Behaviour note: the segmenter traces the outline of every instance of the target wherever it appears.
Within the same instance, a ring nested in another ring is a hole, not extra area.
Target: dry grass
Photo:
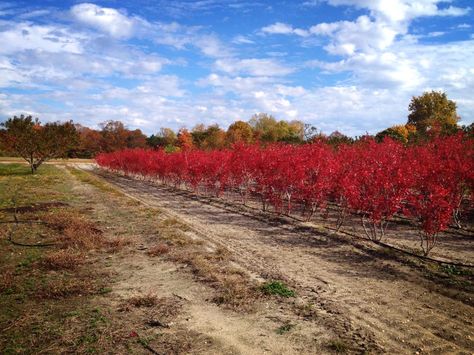
[[[213,339],[201,333],[194,331],[185,329],[181,329],[172,333],[162,333],[157,336],[155,341],[147,343],[156,353],[163,354],[196,354],[215,353],[210,351],[213,345]]]
[[[212,300],[218,304],[222,304],[237,311],[252,311],[255,306],[255,301],[259,300],[259,295],[254,287],[249,286],[249,280],[238,274],[226,275],[224,276],[220,275],[218,282],[218,287],[217,289],[218,293]]]
[[[168,322],[176,318],[182,308],[182,301],[174,297],[163,297],[159,298],[153,294],[146,294],[144,295],[134,296],[127,299],[119,306],[118,310],[121,311],[129,312],[136,308],[149,308],[146,312],[146,319],[145,324],[152,327],[162,327],[169,328]]]
[[[75,252],[74,250],[70,249],[64,249],[51,252],[42,257],[39,262],[41,267],[48,270],[63,270],[61,269],[69,270],[73,270],[85,263],[85,255],[79,252]]]
[[[149,294],[133,296],[128,299],[127,300],[125,304],[129,304],[130,305],[137,308],[144,307],[152,307],[156,305],[158,301],[158,297],[154,294],[150,293]]]
[[[82,279],[76,278],[71,279],[67,278],[60,277],[50,279],[36,291],[35,296],[40,299],[61,299],[69,297],[78,296],[88,295],[96,293],[98,289],[97,285],[93,279],[87,278]]]
[[[185,225],[176,218],[172,217],[164,219],[160,223],[160,227],[168,228],[171,227],[181,227]]]
[[[25,214],[26,213],[36,213],[38,212],[47,211],[53,208],[57,208],[67,206],[67,204],[62,202],[38,202],[30,205],[13,207],[0,209],[0,212],[11,213]]]
[[[180,312],[182,307],[182,302],[174,297],[162,297],[157,300],[155,307],[156,313],[160,318],[162,320],[168,321],[175,318]]]
[[[213,255],[213,256],[216,260],[220,262],[223,261],[230,260],[231,255],[230,251],[226,248],[222,247],[218,247],[215,251]]]
[[[147,252],[148,255],[154,257],[166,254],[170,251],[170,249],[168,245],[164,243],[160,243],[156,245],[151,247]]]
[[[3,292],[10,289],[14,286],[14,275],[13,271],[9,270],[5,270],[7,271],[2,271],[0,275],[0,292]]]
[[[84,251],[102,249],[112,253],[116,253],[132,243],[131,239],[126,237],[108,238],[104,236],[102,231],[97,227],[95,223],[88,220],[82,215],[72,210],[64,210],[60,211],[53,211],[44,215],[41,217],[48,227],[56,231],[55,240],[60,249],[72,249]]]
[[[189,238],[183,231],[177,228],[171,228],[163,230],[162,230],[160,234],[161,239],[166,240],[167,243],[173,246],[180,247],[184,247],[188,246],[192,244],[201,244],[202,242]]]
[[[97,249],[106,245],[107,240],[103,236],[102,231],[96,227],[94,223],[89,221],[85,217],[69,211],[57,211],[44,215],[42,220],[58,232],[57,241],[61,248],[71,248],[85,250]]]
[[[115,253],[120,251],[127,246],[131,245],[133,241],[129,238],[125,237],[121,237],[119,238],[110,238],[105,240],[106,250],[110,253]]]
[[[257,300],[261,297],[261,294],[253,284],[249,278],[244,272],[229,265],[231,253],[225,248],[220,248],[213,252],[209,252],[202,248],[198,249],[194,247],[174,251],[169,254],[170,260],[189,265],[193,273],[199,277],[202,281],[208,282],[216,289],[217,293],[213,300],[217,304],[222,305],[237,311],[249,312],[253,310]]]

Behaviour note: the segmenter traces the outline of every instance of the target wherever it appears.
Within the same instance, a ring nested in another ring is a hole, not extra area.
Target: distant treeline
[[[190,130],[182,128],[176,132],[170,128],[161,128],[157,133],[147,136],[139,129],[130,130],[121,121],[106,121],[99,125],[99,131],[70,121],[61,125],[67,125],[67,136],[70,141],[65,156],[73,158],[92,158],[102,152],[111,152],[131,148],[142,148],[163,149],[168,152],[193,149],[213,150],[227,148],[236,143],[252,144],[256,143],[267,144],[278,142],[292,144],[299,144],[317,141],[323,141],[331,145],[356,142],[360,138],[353,138],[336,131],[328,135],[324,134],[315,127],[297,120],[290,121],[278,120],[269,114],[261,113],[255,115],[248,121],[237,121],[232,123],[226,131],[216,124],[208,126],[199,124]],[[433,91],[413,98],[409,106],[410,113],[406,124],[394,126],[377,133],[375,137],[380,141],[387,136],[406,143],[415,142],[434,135],[455,133],[460,130],[473,133],[473,124],[468,127],[459,127],[457,124],[459,117],[456,112],[456,105],[454,101],[448,100],[445,93]],[[0,155],[18,155],[18,149],[13,149],[12,141],[8,139],[8,126],[4,124],[5,129],[0,129]],[[42,130],[46,133],[51,131],[53,125],[49,124],[44,125],[30,117],[22,115],[16,118],[18,122],[23,122],[20,118],[29,118],[30,124],[39,129],[48,125],[50,130]],[[34,138],[39,141],[47,138]],[[18,131],[22,130],[21,126],[17,126]],[[62,127],[55,127],[57,132]]]

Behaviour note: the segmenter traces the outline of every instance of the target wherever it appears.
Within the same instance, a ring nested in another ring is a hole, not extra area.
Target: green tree
[[[211,125],[207,127],[202,124],[197,124],[193,129],[191,133],[193,140],[195,146],[200,149],[220,149],[224,147],[226,142],[226,134],[217,124]]]
[[[164,148],[165,147],[170,147],[175,145],[176,143],[177,138],[176,134],[172,129],[168,128],[160,128],[160,132],[158,132],[155,136],[154,134],[147,138],[147,145],[148,145],[154,148],[160,147]]]
[[[260,113],[255,115],[250,119],[249,123],[252,127],[255,133],[255,136],[263,142],[277,142],[298,143],[303,141],[304,137],[304,124],[299,121],[294,121],[288,122],[284,120],[277,121],[273,116],[264,113]]]
[[[411,133],[415,131],[415,130],[414,126],[410,125],[396,125],[382,131],[378,133],[377,133],[375,137],[377,141],[381,142],[385,137],[389,137],[393,139],[401,141],[401,142],[406,144],[408,142],[409,136]]]
[[[254,139],[254,134],[251,126],[249,123],[242,121],[236,121],[230,125],[227,131],[226,135],[226,139],[229,144],[240,143],[244,143],[248,144],[253,143]]]
[[[204,143],[207,137],[207,133],[206,126],[202,123],[195,126],[194,126],[191,132],[193,143],[197,148],[201,149],[204,147]]]
[[[65,157],[68,151],[75,148],[78,142],[78,134],[72,121],[61,123],[57,122],[49,123],[42,125],[38,119],[33,119],[33,116],[22,116],[10,118],[2,124],[6,129],[5,136],[6,146],[28,162],[32,173],[35,173],[39,166],[46,161],[55,158]]]
[[[424,134],[433,129],[442,132],[448,132],[456,130],[459,119],[456,110],[456,103],[453,101],[448,99],[446,93],[435,91],[425,92],[420,96],[413,97],[409,105],[408,124],[412,124],[416,127],[416,131],[420,134]]]

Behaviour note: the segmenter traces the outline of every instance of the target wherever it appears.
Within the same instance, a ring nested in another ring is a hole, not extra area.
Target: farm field
[[[32,176],[22,164],[1,164],[0,169],[1,221],[12,221],[12,205],[17,206],[17,219],[44,219],[58,225],[73,220],[78,229],[90,230],[85,236],[75,230],[66,229],[65,234],[83,238],[93,236],[92,241],[77,245],[58,240],[57,230],[48,228],[46,241],[54,240],[57,245],[41,248],[19,246],[7,241],[11,224],[2,230],[0,269],[2,273],[1,307],[11,310],[0,317],[0,346],[6,353],[29,352],[33,349],[56,352],[101,352],[112,349],[114,353],[290,354],[301,353],[471,353],[473,348],[473,277],[470,269],[426,262],[329,229],[323,220],[304,222],[266,212],[221,199],[199,196],[189,191],[177,190],[148,181],[110,173],[91,164],[47,165]],[[455,256],[458,261],[469,262],[472,255],[471,235],[456,234],[448,230],[439,249],[434,250],[432,257]],[[38,241],[38,235],[17,228],[13,241],[33,244]],[[400,224],[400,236],[409,227]],[[408,234],[405,243],[417,243]]]
[[[312,321],[324,326],[327,331],[336,333],[341,342],[355,352],[366,350],[377,352],[425,352],[430,353],[469,352],[473,345],[472,333],[473,329],[472,275],[468,269],[465,276],[458,279],[445,267],[423,263],[380,248],[342,234],[335,234],[315,223],[298,223],[259,213],[254,210],[204,197],[199,197],[189,192],[171,189],[148,182],[97,171],[102,177],[118,186],[131,196],[151,206],[155,206],[184,221],[202,238],[215,245],[227,247],[234,256],[233,261],[257,279],[283,280],[297,291],[299,304],[311,308]],[[448,251],[462,260],[469,261],[473,254],[471,236],[448,234],[442,237],[444,251]],[[293,332],[309,322],[303,316],[304,321]],[[414,235],[407,243],[418,241]],[[292,318],[290,322],[298,323],[298,318]]]
[[[344,0],[246,1],[242,0],[30,1],[1,1],[0,98],[0,355],[26,354],[251,355],[399,355],[474,355],[474,10],[470,0]]]

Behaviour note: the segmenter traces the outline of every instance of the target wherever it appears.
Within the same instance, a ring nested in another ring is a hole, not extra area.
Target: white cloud
[[[84,3],[75,5],[71,8],[71,12],[75,19],[81,23],[85,24],[108,34],[116,38],[126,38],[131,36],[133,32],[134,23],[133,19],[115,9],[111,8],[102,7],[89,3]]]
[[[203,54],[209,57],[214,58],[218,58],[227,57],[231,55],[231,51],[228,46],[224,45],[216,36],[212,35],[204,35],[199,37],[192,40],[192,44],[199,48]]]
[[[461,8],[452,6],[450,6],[447,8],[438,10],[436,15],[441,16],[463,16],[468,14],[471,10],[471,8],[469,7],[465,8]]]
[[[232,41],[233,43],[238,44],[252,44],[256,43],[254,41],[249,39],[249,38],[242,35],[239,35],[235,37],[234,38]]]
[[[432,31],[434,32],[429,32],[427,35],[427,37],[439,37],[445,35],[446,33],[442,31]]]
[[[0,54],[11,54],[17,52],[28,50],[35,50],[53,53],[65,52],[78,54],[83,52],[82,44],[83,36],[79,34],[73,34],[66,29],[55,26],[45,26],[35,25],[25,22],[14,25],[0,33]]]
[[[463,16],[470,12],[470,8],[461,8],[450,6],[447,8],[440,8],[438,4],[449,2],[445,0],[326,0],[331,5],[336,6],[343,5],[352,6],[363,9],[369,9],[372,16],[381,20],[394,23],[407,22],[419,17],[432,16]]]
[[[321,35],[330,37],[331,41],[325,48],[329,53],[339,55],[351,55],[358,51],[366,52],[374,50],[376,51],[385,49],[391,45],[398,34],[397,30],[384,23],[373,21],[368,16],[359,16],[355,22],[347,21],[342,21],[331,23],[321,23],[310,28],[311,33],[317,35]]]
[[[6,58],[0,58],[0,87],[7,87],[19,84],[26,81],[24,75],[20,72],[16,70],[14,65]]]
[[[213,73],[201,79],[196,83],[201,86],[211,86],[219,89],[220,93],[224,94],[227,92],[234,92],[241,95],[254,91],[259,90],[261,87],[275,82],[275,78],[265,77],[239,77],[241,76],[234,77],[224,76],[214,73]]]
[[[245,59],[239,59],[227,58],[225,59],[220,59],[215,62],[215,68],[226,73],[235,74],[243,73],[255,76],[284,76],[292,73],[294,69],[287,67],[272,59],[259,59],[255,58]]]
[[[294,28],[290,25],[285,23],[277,22],[273,24],[262,28],[260,32],[267,34],[284,34],[282,35],[294,34],[299,36],[306,37],[309,35],[309,32],[305,30],[297,28]]]

